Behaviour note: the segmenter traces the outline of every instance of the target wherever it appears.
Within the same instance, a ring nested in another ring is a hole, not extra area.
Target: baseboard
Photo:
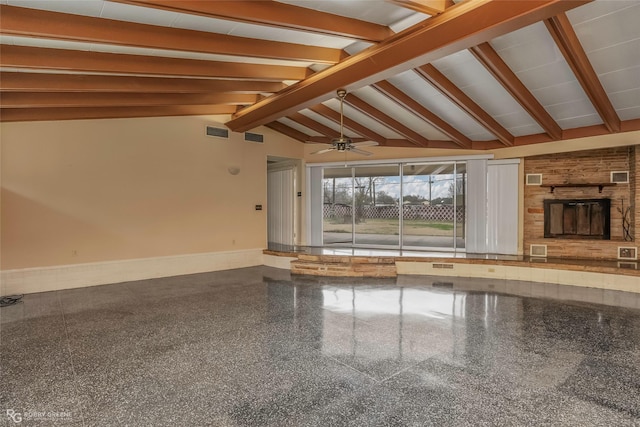
[[[575,286],[640,293],[640,284],[637,276],[594,272],[565,270],[549,268],[535,268],[527,266],[518,266],[458,263],[445,262],[441,263],[423,262],[408,262],[396,261],[398,275],[420,275],[499,279],[536,282]]]
[[[263,249],[251,249],[238,251],[218,252],[136,259],[59,266],[6,270],[0,272],[0,295],[23,294],[91,286],[129,281],[207,272],[263,265]]]
[[[298,257],[277,256],[266,254],[264,254],[263,258],[263,262],[265,266],[281,269],[287,270],[291,270],[291,262],[298,259],[296,258]]]

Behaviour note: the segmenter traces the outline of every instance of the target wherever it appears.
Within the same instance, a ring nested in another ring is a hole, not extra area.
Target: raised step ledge
[[[381,263],[365,262],[343,262],[332,262],[303,260],[299,259],[291,262],[291,273],[295,274],[316,276],[339,277],[367,277],[392,278],[397,276],[397,271],[395,262],[385,262]]]

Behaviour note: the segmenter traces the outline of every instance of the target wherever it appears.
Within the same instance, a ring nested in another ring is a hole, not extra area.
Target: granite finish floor
[[[161,426],[640,426],[640,296],[570,287],[485,280],[402,276],[395,279],[327,279],[292,277],[286,271],[263,267],[244,269],[27,295],[21,304],[0,309],[0,406],[2,425]],[[567,300],[549,298],[544,295],[564,296]]]

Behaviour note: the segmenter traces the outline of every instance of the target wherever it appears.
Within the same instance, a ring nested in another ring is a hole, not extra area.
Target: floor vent
[[[258,143],[264,143],[264,135],[255,133],[247,132],[245,132],[245,141],[253,142]]]
[[[453,264],[434,263],[432,266],[435,269],[453,269]]]
[[[229,130],[224,128],[219,128],[211,126],[206,126],[206,134],[207,136],[223,138],[229,139]]]
[[[547,257],[547,245],[537,244],[531,244],[530,247],[530,256],[535,257]]]

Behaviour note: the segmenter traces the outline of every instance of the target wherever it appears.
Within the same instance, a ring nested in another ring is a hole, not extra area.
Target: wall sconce
[[[234,176],[239,174],[240,172],[240,168],[238,167],[232,166],[228,168],[228,170],[229,174],[234,175]]]

